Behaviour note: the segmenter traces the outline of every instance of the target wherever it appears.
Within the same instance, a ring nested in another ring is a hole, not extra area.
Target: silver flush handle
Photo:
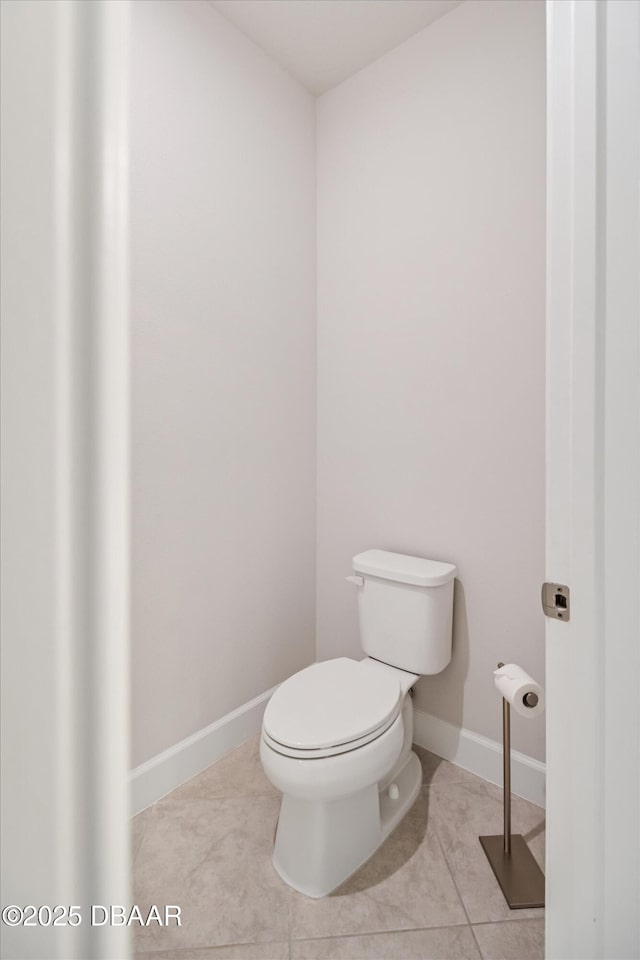
[[[364,586],[364,579],[362,576],[352,575],[354,576],[349,576],[345,578],[348,582],[352,583],[357,586]]]

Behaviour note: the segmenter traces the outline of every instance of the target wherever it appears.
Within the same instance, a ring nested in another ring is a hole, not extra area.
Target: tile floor
[[[182,927],[144,927],[136,934],[136,956],[145,960],[445,960],[536,960],[544,955],[543,909],[509,911],[478,841],[478,835],[502,832],[502,801],[500,789],[417,747],[423,768],[423,789],[411,812],[369,862],[331,896],[315,901],[290,890],[274,871],[270,860],[280,798],[261,772],[257,738],[253,738],[133,819],[134,902],[141,906],[175,904],[182,907]],[[532,803],[513,797],[513,831],[523,833],[540,864],[544,867],[544,812]]]

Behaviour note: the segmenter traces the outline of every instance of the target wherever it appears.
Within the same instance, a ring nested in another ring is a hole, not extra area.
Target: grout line
[[[453,928],[470,927],[512,922],[521,923],[532,920],[536,921],[545,919],[542,917],[512,917],[490,920],[471,922],[465,910],[466,921],[457,923],[428,926],[396,928],[381,930],[373,930],[336,934],[331,934],[323,936],[312,936],[308,935],[292,938],[291,942],[316,941],[323,941],[337,939],[346,939],[367,936],[381,936],[389,934],[393,934],[442,930],[448,930]],[[227,944],[227,946],[236,944]]]
[[[475,922],[471,921],[463,898],[458,887],[453,871],[448,859],[444,846],[441,841],[439,835],[436,830],[436,836],[441,849],[448,869],[457,892],[460,899],[475,942],[478,947],[481,956],[483,956],[479,943],[475,935],[475,926],[514,922],[521,923],[531,920],[544,920],[544,914],[532,917],[516,916],[503,917],[498,919],[479,921]]]
[[[267,946],[281,944],[282,940],[270,940],[268,941],[247,941],[219,944],[212,944],[204,946],[192,947],[184,946],[178,948],[178,951],[193,954],[195,959],[201,952],[203,956],[203,960],[206,960],[206,955],[212,950],[224,950],[231,947],[242,946]],[[158,951],[152,948],[151,950],[135,951],[133,955],[134,960],[144,960],[145,956],[151,955],[155,958],[156,956],[168,960],[174,960],[176,953],[175,949]]]
[[[470,925],[463,921],[462,923],[442,924],[424,927],[394,928],[394,929],[359,931],[350,933],[332,934],[318,937],[310,936],[297,937],[293,939],[298,943],[306,941],[325,941],[337,939],[349,939],[361,937],[380,936],[394,934],[452,929]]]
[[[289,923],[288,928],[289,960],[291,960],[292,950],[292,890],[289,886]]]
[[[428,781],[423,781],[422,788],[427,790],[433,788],[437,789],[442,788],[446,789],[447,788],[454,785],[459,786],[493,786],[475,775],[469,774],[475,777],[475,782],[466,777],[452,780]]]
[[[133,881],[135,873],[135,866],[138,860],[140,852],[143,846],[144,840],[148,830],[148,821],[151,817],[155,817],[155,804],[146,809],[150,811],[144,821],[143,825],[140,829],[140,835],[134,843],[133,835],[134,825],[132,817],[128,822],[130,842],[130,880]]]
[[[440,848],[447,868],[449,872],[455,889],[458,896],[467,920],[467,924],[471,932],[474,941],[478,950],[480,957],[484,957],[478,941],[465,904],[464,899],[460,891],[454,875],[453,870],[450,864],[443,844],[436,829],[435,833],[438,844]]]
[[[491,925],[502,923],[509,923],[513,922],[517,923],[534,922],[544,922],[544,915],[540,915],[538,916],[524,916],[502,918],[495,920],[491,920],[477,921],[471,924],[472,926]],[[539,909],[544,910],[544,908],[528,908],[531,909]]]
[[[335,934],[318,937],[309,936],[289,938],[289,944],[291,950],[293,939],[298,943],[306,941],[325,941],[337,939],[352,939],[362,937],[381,936],[406,933],[456,929],[472,925],[468,922],[444,924],[425,927],[396,928],[392,929]],[[256,940],[233,942],[221,944],[213,944],[197,947],[181,947],[180,949],[195,953],[207,951],[214,949],[224,949],[228,947],[257,945],[266,946],[282,942],[276,940],[264,941]],[[157,951],[153,949],[149,951],[136,952],[135,956],[143,958],[145,953],[157,954],[170,960],[175,956],[175,950]],[[490,924],[497,921],[483,921],[482,923]],[[536,918],[522,918],[526,919],[538,919]]]
[[[457,883],[451,866],[447,857],[445,849],[438,832],[436,829],[435,835],[449,873],[466,917],[467,924],[472,924],[463,898]]]
[[[281,795],[267,792],[249,793],[238,792],[218,794],[196,794],[184,797],[177,798],[173,795],[188,785],[190,781],[187,781],[168,793],[148,807],[144,808],[145,811],[163,803],[168,800],[175,802],[182,802],[186,803],[200,801],[237,800],[257,799],[266,798],[281,799]],[[130,819],[133,819],[141,814],[136,814]]]
[[[189,804],[197,802],[203,802],[212,803],[222,801],[241,801],[261,799],[276,799],[280,800],[282,796],[269,793],[258,793],[252,794],[238,793],[212,796],[208,795],[199,795],[184,797],[175,797],[174,794],[186,785],[183,784],[168,793],[145,808],[130,816],[128,822],[131,823],[138,817],[159,806],[163,809],[167,806],[175,804]]]

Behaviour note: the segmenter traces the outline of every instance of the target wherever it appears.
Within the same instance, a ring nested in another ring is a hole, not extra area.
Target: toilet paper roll
[[[543,688],[517,664],[506,664],[494,671],[495,685],[498,691],[513,707],[521,715],[528,718],[534,718],[543,712],[545,703]],[[538,699],[536,706],[528,706],[524,700],[528,692],[536,695]]]

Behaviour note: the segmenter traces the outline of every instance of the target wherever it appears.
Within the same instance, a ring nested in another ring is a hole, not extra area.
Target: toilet
[[[456,568],[452,564],[379,550],[368,550],[353,557],[354,576],[348,577],[357,590],[360,636],[365,659],[339,658],[313,664],[281,683],[269,701],[263,719],[260,754],[266,777],[283,794],[273,853],[273,866],[287,884],[311,898],[326,896],[356,871],[376,850],[409,810],[421,789],[421,764],[412,749],[413,729],[412,689],[420,676],[440,673],[451,660],[453,595]]]

